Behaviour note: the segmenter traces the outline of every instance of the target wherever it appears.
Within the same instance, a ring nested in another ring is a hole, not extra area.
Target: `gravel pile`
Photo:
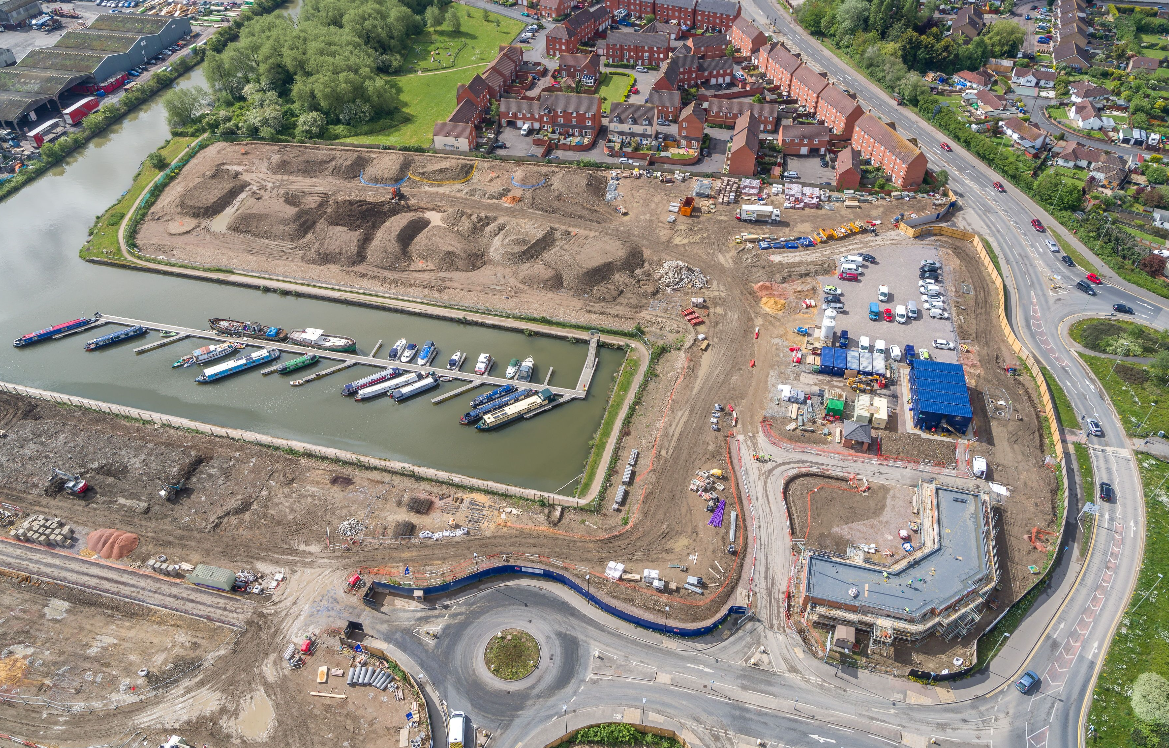
[[[355,517],[351,517],[341,523],[338,527],[338,534],[344,537],[352,537],[360,535],[365,530],[365,524]]]
[[[679,261],[665,261],[656,273],[660,287],[664,290],[674,291],[684,288],[700,289],[707,288],[709,284],[705,275],[698,269]]]

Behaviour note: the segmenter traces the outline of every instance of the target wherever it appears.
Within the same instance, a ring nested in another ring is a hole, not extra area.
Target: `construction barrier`
[[[364,170],[362,170],[359,175],[359,180],[361,184],[368,186],[372,186],[394,188],[401,187],[410,177],[408,176],[395,183],[387,184],[369,182],[364,179]]]

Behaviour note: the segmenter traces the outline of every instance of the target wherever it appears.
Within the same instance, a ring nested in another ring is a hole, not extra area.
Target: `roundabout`
[[[518,628],[512,628],[501,631],[489,640],[484,649],[484,663],[491,674],[501,680],[512,682],[522,680],[530,675],[540,663],[541,649],[539,643],[530,633]]]

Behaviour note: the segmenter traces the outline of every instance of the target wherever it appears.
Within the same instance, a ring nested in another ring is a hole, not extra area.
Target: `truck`
[[[752,222],[765,222],[769,223],[778,221],[780,218],[780,210],[771,206],[761,205],[753,205],[743,204],[735,215],[737,220]]]
[[[68,125],[78,125],[84,118],[98,109],[100,105],[100,101],[97,97],[90,96],[79,101],[65,109],[62,113],[65,120]]]
[[[39,148],[59,135],[62,121],[59,119],[53,119],[45,122],[36,128],[28,132],[27,137]]]
[[[466,714],[460,711],[455,711],[451,713],[448,729],[448,748],[464,748],[464,736],[466,725]]]

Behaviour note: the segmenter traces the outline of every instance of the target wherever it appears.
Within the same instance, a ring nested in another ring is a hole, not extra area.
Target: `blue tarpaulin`
[[[965,434],[973,417],[963,366],[957,364],[945,363],[932,360],[916,360],[910,372],[910,394],[914,425],[922,430],[931,431],[938,429],[944,424],[959,434]]]

